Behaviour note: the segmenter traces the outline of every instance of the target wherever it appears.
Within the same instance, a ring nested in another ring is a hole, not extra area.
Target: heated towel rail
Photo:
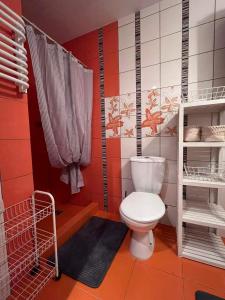
[[[1,25],[0,38],[0,78],[10,81],[14,83],[18,86],[21,93],[26,93],[29,86],[28,82],[27,59],[27,52],[24,46],[24,43],[26,39],[25,32],[25,24],[22,18],[0,0],[0,21]]]

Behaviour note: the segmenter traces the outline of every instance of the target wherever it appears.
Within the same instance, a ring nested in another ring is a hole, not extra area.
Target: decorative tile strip
[[[104,80],[104,67],[103,46],[103,28],[98,29],[98,37],[99,53],[99,57],[100,77],[100,91],[101,111],[101,130],[102,150],[102,157],[103,177],[103,182],[104,210],[108,210],[108,192],[107,171],[107,164],[106,143],[106,136],[105,115],[105,96],[104,87],[105,89]]]
[[[141,118],[141,69],[141,49],[140,28],[140,11],[135,13],[135,38],[136,68],[136,126],[137,138],[136,136],[137,144],[137,155],[140,156],[142,155],[142,139]]]

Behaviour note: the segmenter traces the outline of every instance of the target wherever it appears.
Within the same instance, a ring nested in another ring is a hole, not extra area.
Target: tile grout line
[[[179,3],[172,5],[163,9],[160,9],[155,12],[145,15],[147,16],[143,16],[141,17],[140,15],[140,20],[147,18],[154,15],[159,14],[159,13],[175,7],[181,5],[181,0]],[[131,21],[125,24],[117,26],[119,27],[117,28],[120,28],[133,23],[136,21],[134,20]]]
[[[2,178],[2,182],[7,182],[11,180],[17,179],[25,177],[27,177],[33,174],[33,172],[29,172],[31,173],[27,173],[19,176],[9,178],[3,179],[3,176]]]
[[[106,143],[106,138],[105,117],[105,93],[104,88],[105,90],[104,73],[104,62],[103,41],[103,37],[104,33],[103,32],[103,28],[98,29],[98,49],[99,53],[100,83],[100,96],[101,116],[101,132],[102,152],[102,162],[103,182],[103,195],[104,201],[103,206],[104,204],[104,210],[108,211],[108,191],[107,170],[107,164]]]
[[[134,261],[130,274],[127,284],[127,286],[125,290],[124,300],[125,300],[128,292],[129,285],[131,281],[132,276],[134,272],[135,265],[136,265],[137,260],[135,257]]]
[[[141,141],[142,136],[141,121],[142,116],[141,105],[141,93],[142,95],[141,88],[141,47],[140,26],[140,11],[139,11],[135,13],[135,54],[136,74],[136,142],[137,156],[141,156],[142,154],[142,139]]]

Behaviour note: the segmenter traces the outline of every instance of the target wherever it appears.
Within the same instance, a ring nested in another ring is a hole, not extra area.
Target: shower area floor
[[[74,232],[76,232],[82,225],[86,223],[89,218],[94,214],[95,214],[98,208],[98,204],[94,202],[84,207],[76,205],[69,203],[56,203],[56,221],[57,235],[58,247],[60,246],[72,236]],[[52,227],[52,216],[46,218],[38,224],[39,228],[52,232],[53,228]],[[51,249],[44,254],[47,258],[51,253],[52,249]]]

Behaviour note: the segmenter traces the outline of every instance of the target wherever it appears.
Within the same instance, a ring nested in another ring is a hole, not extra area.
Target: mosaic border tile
[[[106,136],[105,115],[105,95],[104,88],[105,90],[104,73],[104,66],[103,45],[103,28],[98,29],[98,38],[99,54],[99,58],[100,78],[100,92],[101,112],[101,130],[102,150],[102,159],[103,179],[103,184],[104,210],[108,210],[108,192],[107,171],[107,162],[106,141]]]

